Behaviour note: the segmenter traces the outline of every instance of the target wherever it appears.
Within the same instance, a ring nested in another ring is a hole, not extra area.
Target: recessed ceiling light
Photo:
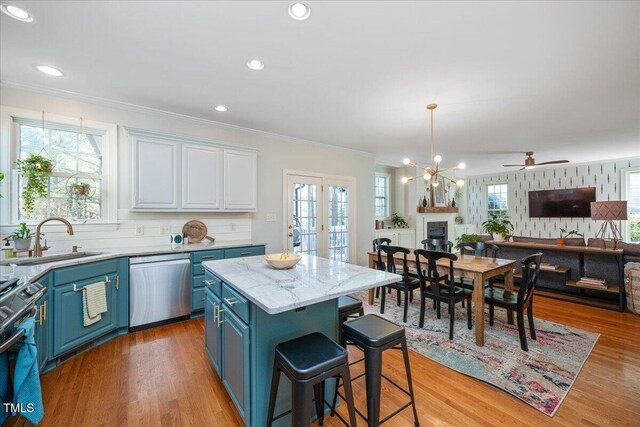
[[[258,71],[264,69],[264,63],[259,60],[255,59],[254,59],[247,61],[247,65],[250,69]]]
[[[53,67],[45,65],[38,65],[37,64],[36,69],[45,74],[52,76],[59,77],[64,75],[65,74],[61,71]]]
[[[311,12],[310,8],[306,3],[302,2],[294,2],[289,6],[288,11],[289,15],[295,20],[299,20],[300,21],[305,20],[309,18]]]
[[[15,19],[25,22],[33,22],[33,17],[29,13],[22,9],[15,6],[6,4],[0,5],[0,10],[7,15]]]
[[[219,105],[214,108],[214,109],[219,112],[226,112],[228,110],[226,106],[222,105]]]

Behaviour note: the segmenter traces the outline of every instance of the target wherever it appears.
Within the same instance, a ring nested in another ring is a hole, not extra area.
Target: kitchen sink
[[[35,258],[13,258],[0,261],[0,265],[6,265],[29,266],[75,259],[99,255],[103,253],[97,252],[73,252],[69,253],[66,253]]]

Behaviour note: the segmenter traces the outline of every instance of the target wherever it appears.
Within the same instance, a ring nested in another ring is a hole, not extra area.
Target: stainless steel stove
[[[10,279],[5,281],[0,281],[0,353],[3,353],[11,348],[22,337],[23,331],[17,331],[18,324],[27,317],[35,315],[35,303],[45,292],[47,288],[36,282],[31,283],[18,279]]]

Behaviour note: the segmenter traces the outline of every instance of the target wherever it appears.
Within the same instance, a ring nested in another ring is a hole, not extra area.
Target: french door
[[[355,259],[355,206],[354,202],[355,185],[354,180],[296,174],[286,174],[287,221],[286,222],[285,245],[291,251],[298,253],[314,255],[345,262]]]

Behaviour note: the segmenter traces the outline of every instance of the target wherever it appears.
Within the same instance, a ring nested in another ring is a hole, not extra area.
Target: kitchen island
[[[266,420],[275,345],[279,343],[313,332],[320,332],[335,340],[337,336],[338,320],[338,296],[386,285],[402,279],[398,275],[313,256],[305,256],[292,270],[277,270],[270,267],[262,256],[204,262],[206,286],[205,299],[205,346],[214,368],[224,384],[241,416],[247,426],[265,426]],[[291,407],[290,384],[286,376],[281,377],[275,414],[279,414]],[[292,419],[288,416],[278,420],[274,426],[290,425]],[[333,388],[327,386],[327,398],[331,397]]]

